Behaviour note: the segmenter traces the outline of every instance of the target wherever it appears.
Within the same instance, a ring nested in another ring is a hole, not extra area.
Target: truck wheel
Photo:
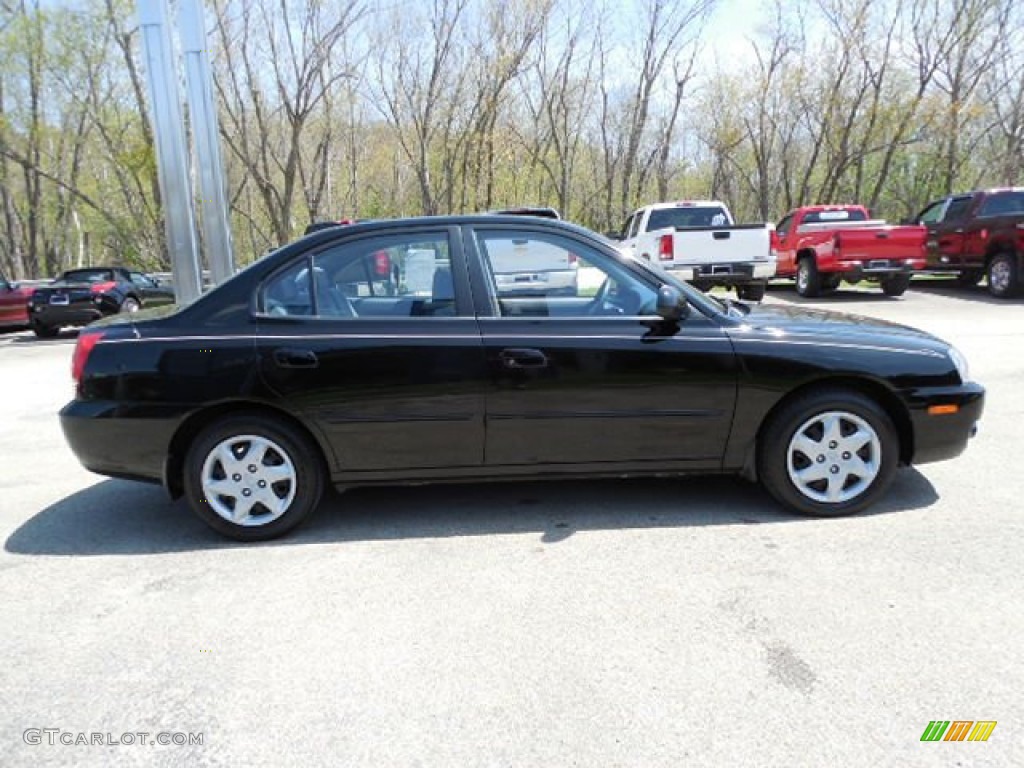
[[[980,282],[984,275],[984,271],[976,269],[968,269],[957,274],[955,282],[956,286],[960,288],[968,288],[976,286]]]
[[[995,255],[989,263],[987,272],[988,282],[988,287],[990,294],[998,298],[1009,298],[1015,296],[1019,290],[1019,275],[1016,258],[1011,253],[1000,253]]]
[[[714,286],[710,283],[699,281],[694,281],[691,283],[693,287],[702,292],[707,293]]]
[[[833,292],[837,290],[842,280],[842,274],[829,274],[822,276],[822,281],[821,283],[822,291],[827,292]]]
[[[899,439],[891,420],[875,401],[855,391],[830,387],[811,391],[783,405],[764,426],[758,445],[758,475],[765,489],[781,504],[798,514],[831,517],[855,513],[867,507],[881,495],[891,483],[898,463]]]
[[[751,283],[738,286],[738,296],[741,300],[754,301],[759,302],[763,300],[766,292],[766,283],[761,282],[757,283]]]
[[[796,278],[796,289],[799,295],[810,298],[816,297],[820,294],[821,288],[821,276],[819,272],[814,257],[805,256],[799,261]]]
[[[60,333],[60,328],[56,326],[52,326],[33,319],[31,323],[31,328],[38,338],[54,338]]]
[[[903,295],[909,287],[911,276],[901,274],[881,279],[881,286],[883,293],[887,296],[897,297]]]

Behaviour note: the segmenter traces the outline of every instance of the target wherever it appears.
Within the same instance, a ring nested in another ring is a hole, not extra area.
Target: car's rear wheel
[[[818,270],[815,259],[811,256],[806,256],[801,258],[798,264],[796,279],[796,288],[799,295],[810,298],[816,297],[820,294],[821,288],[821,276]]]
[[[38,338],[54,338],[58,335],[60,330],[59,326],[52,326],[41,322],[37,320],[33,320],[30,325],[32,330]]]
[[[228,416],[207,427],[193,442],[187,454],[184,466],[184,489],[191,507],[202,520],[222,534],[241,541],[254,541],[271,539],[290,531],[306,519],[319,503],[324,488],[324,470],[319,452],[306,436],[283,420],[268,415],[252,413]]]
[[[830,517],[856,513],[873,503],[891,484],[898,462],[899,440],[891,419],[875,401],[855,391],[837,388],[826,388],[809,392],[783,405],[764,427],[758,448],[758,474],[766,490],[785,507],[800,514]]]
[[[138,311],[141,307],[139,301],[131,297],[126,297],[122,303],[120,311],[123,313],[133,313]]]
[[[1012,253],[999,253],[994,256],[988,266],[988,287],[991,294],[998,298],[1009,298],[1015,296],[1019,291],[1019,276],[1016,259]]]
[[[842,281],[842,275],[837,273],[822,275],[821,287],[823,292],[833,292],[838,289]]]
[[[766,284],[762,282],[742,285],[737,287],[738,297],[743,300],[754,301],[762,301],[766,293]]]
[[[911,279],[910,275],[901,274],[881,279],[881,286],[883,293],[887,296],[895,297],[902,296],[909,287]]]

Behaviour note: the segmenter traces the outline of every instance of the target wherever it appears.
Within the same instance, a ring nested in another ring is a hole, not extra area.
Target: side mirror
[[[663,284],[658,290],[656,305],[656,313],[664,319],[670,321],[676,321],[687,316],[689,307],[682,293],[674,286]]]

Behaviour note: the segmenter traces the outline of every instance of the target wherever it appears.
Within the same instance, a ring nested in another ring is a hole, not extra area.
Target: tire
[[[984,270],[974,269],[968,269],[957,274],[955,281],[955,285],[959,288],[970,288],[976,286],[984,276]]]
[[[763,486],[776,501],[797,514],[824,517],[835,517],[859,512],[877,500],[891,484],[898,463],[899,441],[892,421],[875,401],[855,391],[839,388],[823,388],[811,391],[783,405],[764,426],[758,445],[758,474]],[[823,478],[816,478],[817,472],[801,479],[799,472],[812,469],[821,465]],[[827,426],[830,422],[837,431],[834,440],[829,438]],[[843,441],[855,439],[849,451],[844,451]],[[866,441],[857,449],[856,444],[861,440]],[[832,483],[831,477],[844,479]]]
[[[833,274],[822,275],[821,290],[824,292],[830,293],[837,290],[842,281],[842,275],[833,273]]]
[[[742,300],[761,302],[764,298],[766,293],[766,283],[762,282],[744,284],[737,287],[738,297]]]
[[[901,274],[881,279],[881,287],[884,294],[891,297],[898,297],[903,295],[909,287],[911,279],[910,275]]]
[[[323,494],[325,474],[321,454],[306,436],[281,419],[261,413],[245,413],[232,415],[216,421],[200,433],[189,447],[184,464],[184,490],[191,508],[209,526],[225,536],[244,542],[269,540],[287,533],[303,522],[316,508]],[[233,515],[239,504],[249,503],[244,517]],[[236,467],[226,466],[233,458],[238,462]],[[223,493],[217,494],[218,486],[223,487]]]
[[[135,313],[142,307],[139,301],[133,297],[126,297],[122,303],[119,311],[122,313]]]
[[[38,321],[33,320],[30,325],[32,330],[38,338],[43,338],[48,339],[57,337],[60,331],[59,326],[51,326]]]
[[[709,283],[701,281],[692,281],[692,286],[703,293],[707,293],[712,289],[713,285]]]
[[[992,296],[999,298],[1010,298],[1017,295],[1020,290],[1019,280],[1020,276],[1016,259],[1014,255],[1009,253],[999,253],[994,256],[987,267],[988,290]]]
[[[807,298],[813,298],[819,296],[821,289],[821,276],[817,268],[816,262],[814,256],[804,256],[798,263],[796,279],[796,289],[798,294]]]

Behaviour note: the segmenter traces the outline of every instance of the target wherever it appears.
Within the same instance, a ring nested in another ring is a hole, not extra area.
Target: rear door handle
[[[502,350],[499,356],[504,367],[510,369],[542,368],[547,366],[548,360],[546,356],[541,350],[525,348],[511,348]]]
[[[312,350],[299,348],[292,348],[287,347],[275,349],[273,353],[273,358],[276,365],[283,368],[316,368],[319,364],[317,355]]]

